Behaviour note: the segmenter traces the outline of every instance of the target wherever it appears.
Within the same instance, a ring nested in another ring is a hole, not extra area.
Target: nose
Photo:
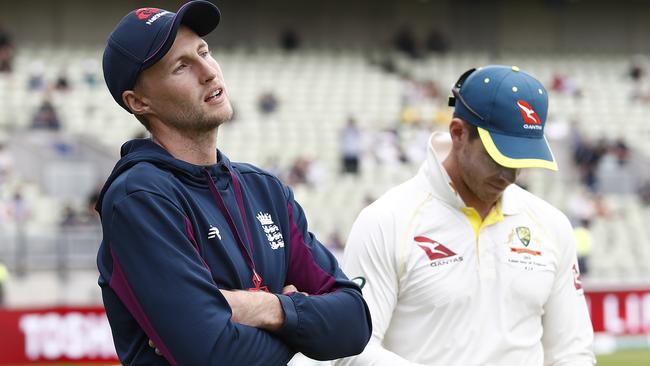
[[[208,83],[216,78],[218,74],[217,67],[214,67],[216,66],[210,64],[206,59],[201,59],[201,67],[202,71],[200,76],[202,84],[206,84]]]

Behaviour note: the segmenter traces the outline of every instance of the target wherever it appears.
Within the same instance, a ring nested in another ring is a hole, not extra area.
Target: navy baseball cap
[[[558,170],[557,164],[543,132],[548,110],[548,97],[546,89],[536,78],[514,66],[489,65],[478,69],[470,69],[462,75],[452,89],[453,96],[449,99],[449,106],[455,106],[454,115],[477,127],[481,141],[492,159],[502,166],[512,168],[528,168],[535,167]]]
[[[133,89],[138,76],[144,70],[152,66],[166,54],[172,46],[178,30],[181,25],[187,26],[202,37],[214,30],[220,21],[220,11],[215,5],[207,1],[195,0],[182,5],[177,13],[157,8],[142,8],[131,11],[121,20],[109,36],[103,56],[103,70],[106,83],[110,92],[117,103],[130,113],[132,113],[122,100],[122,95],[124,91]]]

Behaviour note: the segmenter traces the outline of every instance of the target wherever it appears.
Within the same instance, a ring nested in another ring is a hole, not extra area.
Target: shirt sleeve
[[[128,195],[117,202],[108,205],[102,216],[110,219],[104,224],[108,234],[112,268],[109,285],[146,335],[141,342],[147,342],[147,336],[160,349],[164,358],[172,365],[285,365],[295,353],[276,337],[266,331],[232,322],[230,308],[192,242],[184,213],[168,199],[158,194],[139,191]],[[144,352],[154,352],[150,347],[143,347]]]
[[[371,338],[366,348],[360,355],[335,361],[333,365],[340,366],[356,365],[391,366],[413,366],[418,364],[409,361],[383,347],[383,339],[391,321],[393,312],[398,300],[398,273],[392,242],[394,226],[391,222],[382,222],[378,215],[370,207],[363,210],[353,225],[345,249],[343,267],[349,275],[356,278],[362,285],[363,295],[368,305],[373,324],[373,330]]]
[[[559,227],[558,241],[560,256],[558,260],[559,266],[551,294],[544,307],[544,314],[542,318],[543,332],[542,342],[544,349],[544,366],[593,366],[596,362],[592,348],[593,340],[593,331],[580,279],[577,261],[575,240],[571,226],[567,219],[563,216],[563,221]]]
[[[278,295],[285,314],[285,323],[278,336],[293,348],[311,358],[319,360],[329,360],[360,353],[368,342],[372,326],[367,306],[357,285],[346,277],[332,254],[308,230],[307,220],[301,207],[294,199],[288,186],[285,191],[288,198],[287,206],[290,233],[289,248],[289,263],[285,285],[294,285],[299,291],[309,294],[295,293],[288,295]]]

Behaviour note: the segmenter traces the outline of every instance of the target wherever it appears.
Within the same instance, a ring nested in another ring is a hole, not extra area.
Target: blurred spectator
[[[24,198],[20,187],[18,187],[15,192],[8,205],[8,215],[15,228],[14,244],[15,252],[15,258],[14,265],[16,275],[20,277],[26,273],[27,269],[27,264],[28,242],[26,238],[26,224],[30,216],[29,208],[27,203]]]
[[[259,96],[258,101],[258,108],[259,112],[263,115],[270,115],[274,113],[278,108],[279,103],[277,97],[271,92],[265,92]]]
[[[12,71],[13,67],[14,47],[12,39],[9,33],[0,25],[0,73],[8,73]]]
[[[424,94],[420,84],[411,76],[407,74],[402,76],[401,91],[401,101],[402,105],[399,117],[401,122],[405,124],[412,124],[420,120],[420,113],[419,108],[424,98]]]
[[[436,53],[442,54],[446,53],[449,49],[449,41],[447,37],[438,29],[432,29],[429,33],[426,39],[426,47],[428,51]]]
[[[596,210],[594,197],[593,197],[591,192],[581,187],[579,190],[570,196],[567,203],[567,208],[568,214],[575,226],[584,221],[592,220],[596,215]]]
[[[362,151],[362,137],[361,132],[354,117],[349,117],[347,123],[347,124],[341,132],[340,137],[340,144],[342,160],[342,172],[357,175],[359,172],[360,159]]]
[[[594,213],[595,217],[599,217],[603,218],[608,216],[610,212],[605,200],[604,196],[601,194],[596,194],[593,199],[594,209]]]
[[[5,290],[7,279],[8,281],[9,273],[7,267],[2,263],[0,261],[0,308],[4,307],[5,303]]]
[[[327,168],[323,165],[319,159],[311,159],[308,167],[307,174],[307,183],[309,187],[315,189],[319,189],[323,187],[323,183],[327,180],[328,176],[328,172]]]
[[[423,96],[429,99],[434,100],[440,97],[441,93],[439,88],[436,82],[432,80],[426,80],[428,81],[424,81],[421,85],[422,89]]]
[[[340,263],[343,259],[344,249],[344,242],[342,238],[341,234],[338,229],[334,229],[329,235],[326,240],[325,245]]]
[[[97,86],[99,78],[98,75],[98,64],[96,59],[92,58],[87,58],[82,61],[82,77],[84,82],[88,87],[93,88]]]
[[[287,183],[291,186],[295,186],[303,184],[307,184],[307,174],[309,167],[310,161],[303,157],[297,157],[292,165],[289,170],[287,177]]]
[[[33,60],[28,67],[28,90],[32,91],[36,91],[44,89],[45,85],[44,80],[44,68],[45,70],[44,64],[42,60]]]
[[[572,138],[573,160],[579,171],[581,182],[594,191],[597,189],[597,177],[596,172],[601,159],[607,151],[607,143],[603,138],[594,144],[589,140],[583,139],[581,135],[574,130],[572,133]]]
[[[629,149],[626,143],[623,139],[618,139],[614,144],[611,149],[613,155],[617,158],[618,164],[622,166],[627,164],[629,160]]]
[[[649,98],[647,94],[643,89],[643,81],[645,74],[645,58],[640,55],[636,55],[632,60],[632,62],[628,70],[628,76],[632,81],[633,84],[631,94],[630,96],[632,100],[641,100]]]
[[[420,49],[418,43],[412,30],[408,26],[403,26],[396,34],[394,40],[394,46],[396,50],[401,52],[409,56],[414,59],[420,57]]]
[[[444,127],[445,130],[453,117],[453,109],[448,107],[447,101],[442,98],[437,102],[437,108],[433,115],[432,120],[437,127]]]
[[[639,195],[642,201],[646,206],[650,206],[650,182],[645,182],[647,183],[642,184],[640,188],[639,189]]]
[[[383,57],[378,63],[378,65],[381,69],[383,71],[386,73],[391,74],[396,73],[398,70],[397,66],[393,58],[392,58],[388,56]]]
[[[62,92],[66,92],[70,90],[70,84],[69,79],[66,72],[62,70],[57,77],[57,78],[54,85],[54,89],[57,91]]]
[[[82,221],[74,209],[71,204],[66,204],[63,209],[61,216],[60,227],[67,227],[79,225]]]
[[[0,143],[0,188],[10,175],[13,167],[13,160],[12,156],[6,147],[5,143]]]
[[[19,226],[21,226],[27,221],[29,217],[29,213],[28,206],[24,198],[20,188],[18,188],[9,202],[8,209],[8,216],[13,222]]]
[[[373,153],[378,163],[383,166],[389,167],[394,167],[408,161],[407,157],[400,144],[398,131],[394,129],[390,129],[381,131],[376,134],[373,146]]]
[[[643,65],[644,64],[644,60],[642,56],[636,56],[633,60],[628,71],[628,75],[631,80],[635,82],[641,82],[645,74],[645,69]]]
[[[88,196],[86,200],[86,206],[85,221],[91,224],[100,224],[99,215],[95,209],[102,187],[101,183],[95,187],[95,188]]]
[[[54,107],[51,102],[46,98],[36,112],[32,119],[31,127],[34,129],[38,129],[59,130],[61,126],[57,113]]]
[[[304,185],[310,188],[318,189],[318,188],[322,187],[322,184],[327,177],[326,169],[317,160],[313,160],[305,157],[299,156],[291,166],[287,175],[287,184],[293,186]]]
[[[403,104],[401,109],[399,118],[401,123],[406,125],[410,125],[418,123],[421,121],[420,112],[416,106],[408,104]]]
[[[591,222],[590,220],[582,220],[579,225],[575,227],[574,232],[575,237],[576,241],[576,247],[578,259],[578,264],[580,271],[582,275],[587,275],[590,269],[589,264],[589,257],[591,252],[593,240],[592,235],[590,230]]]
[[[551,90],[555,92],[565,94],[572,95],[577,98],[582,97],[583,93],[581,88],[579,84],[575,78],[560,74],[556,72],[553,77],[551,84]]]
[[[280,45],[282,49],[288,52],[294,51],[299,48],[301,43],[300,38],[295,30],[291,29],[287,29],[282,32],[280,39]]]
[[[596,179],[598,192],[605,193],[616,193],[631,194],[637,191],[639,177],[637,176],[642,172],[636,172],[634,168],[627,163],[628,157],[627,147],[623,144],[622,147],[616,144],[607,147],[606,152],[600,160],[596,169]]]
[[[401,97],[403,105],[419,105],[423,100],[425,95],[423,89],[418,81],[410,75],[404,74],[401,79],[402,81],[401,85],[402,91]]]
[[[418,122],[413,125],[414,129],[411,135],[409,140],[404,143],[407,156],[409,161],[423,161],[426,157],[428,146],[429,139],[431,134],[431,129],[421,122]]]

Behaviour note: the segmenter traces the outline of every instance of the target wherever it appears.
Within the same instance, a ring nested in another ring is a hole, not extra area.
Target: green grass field
[[[650,366],[650,350],[635,350],[633,351],[623,351],[614,353],[610,355],[599,355],[597,358],[597,366]]]

